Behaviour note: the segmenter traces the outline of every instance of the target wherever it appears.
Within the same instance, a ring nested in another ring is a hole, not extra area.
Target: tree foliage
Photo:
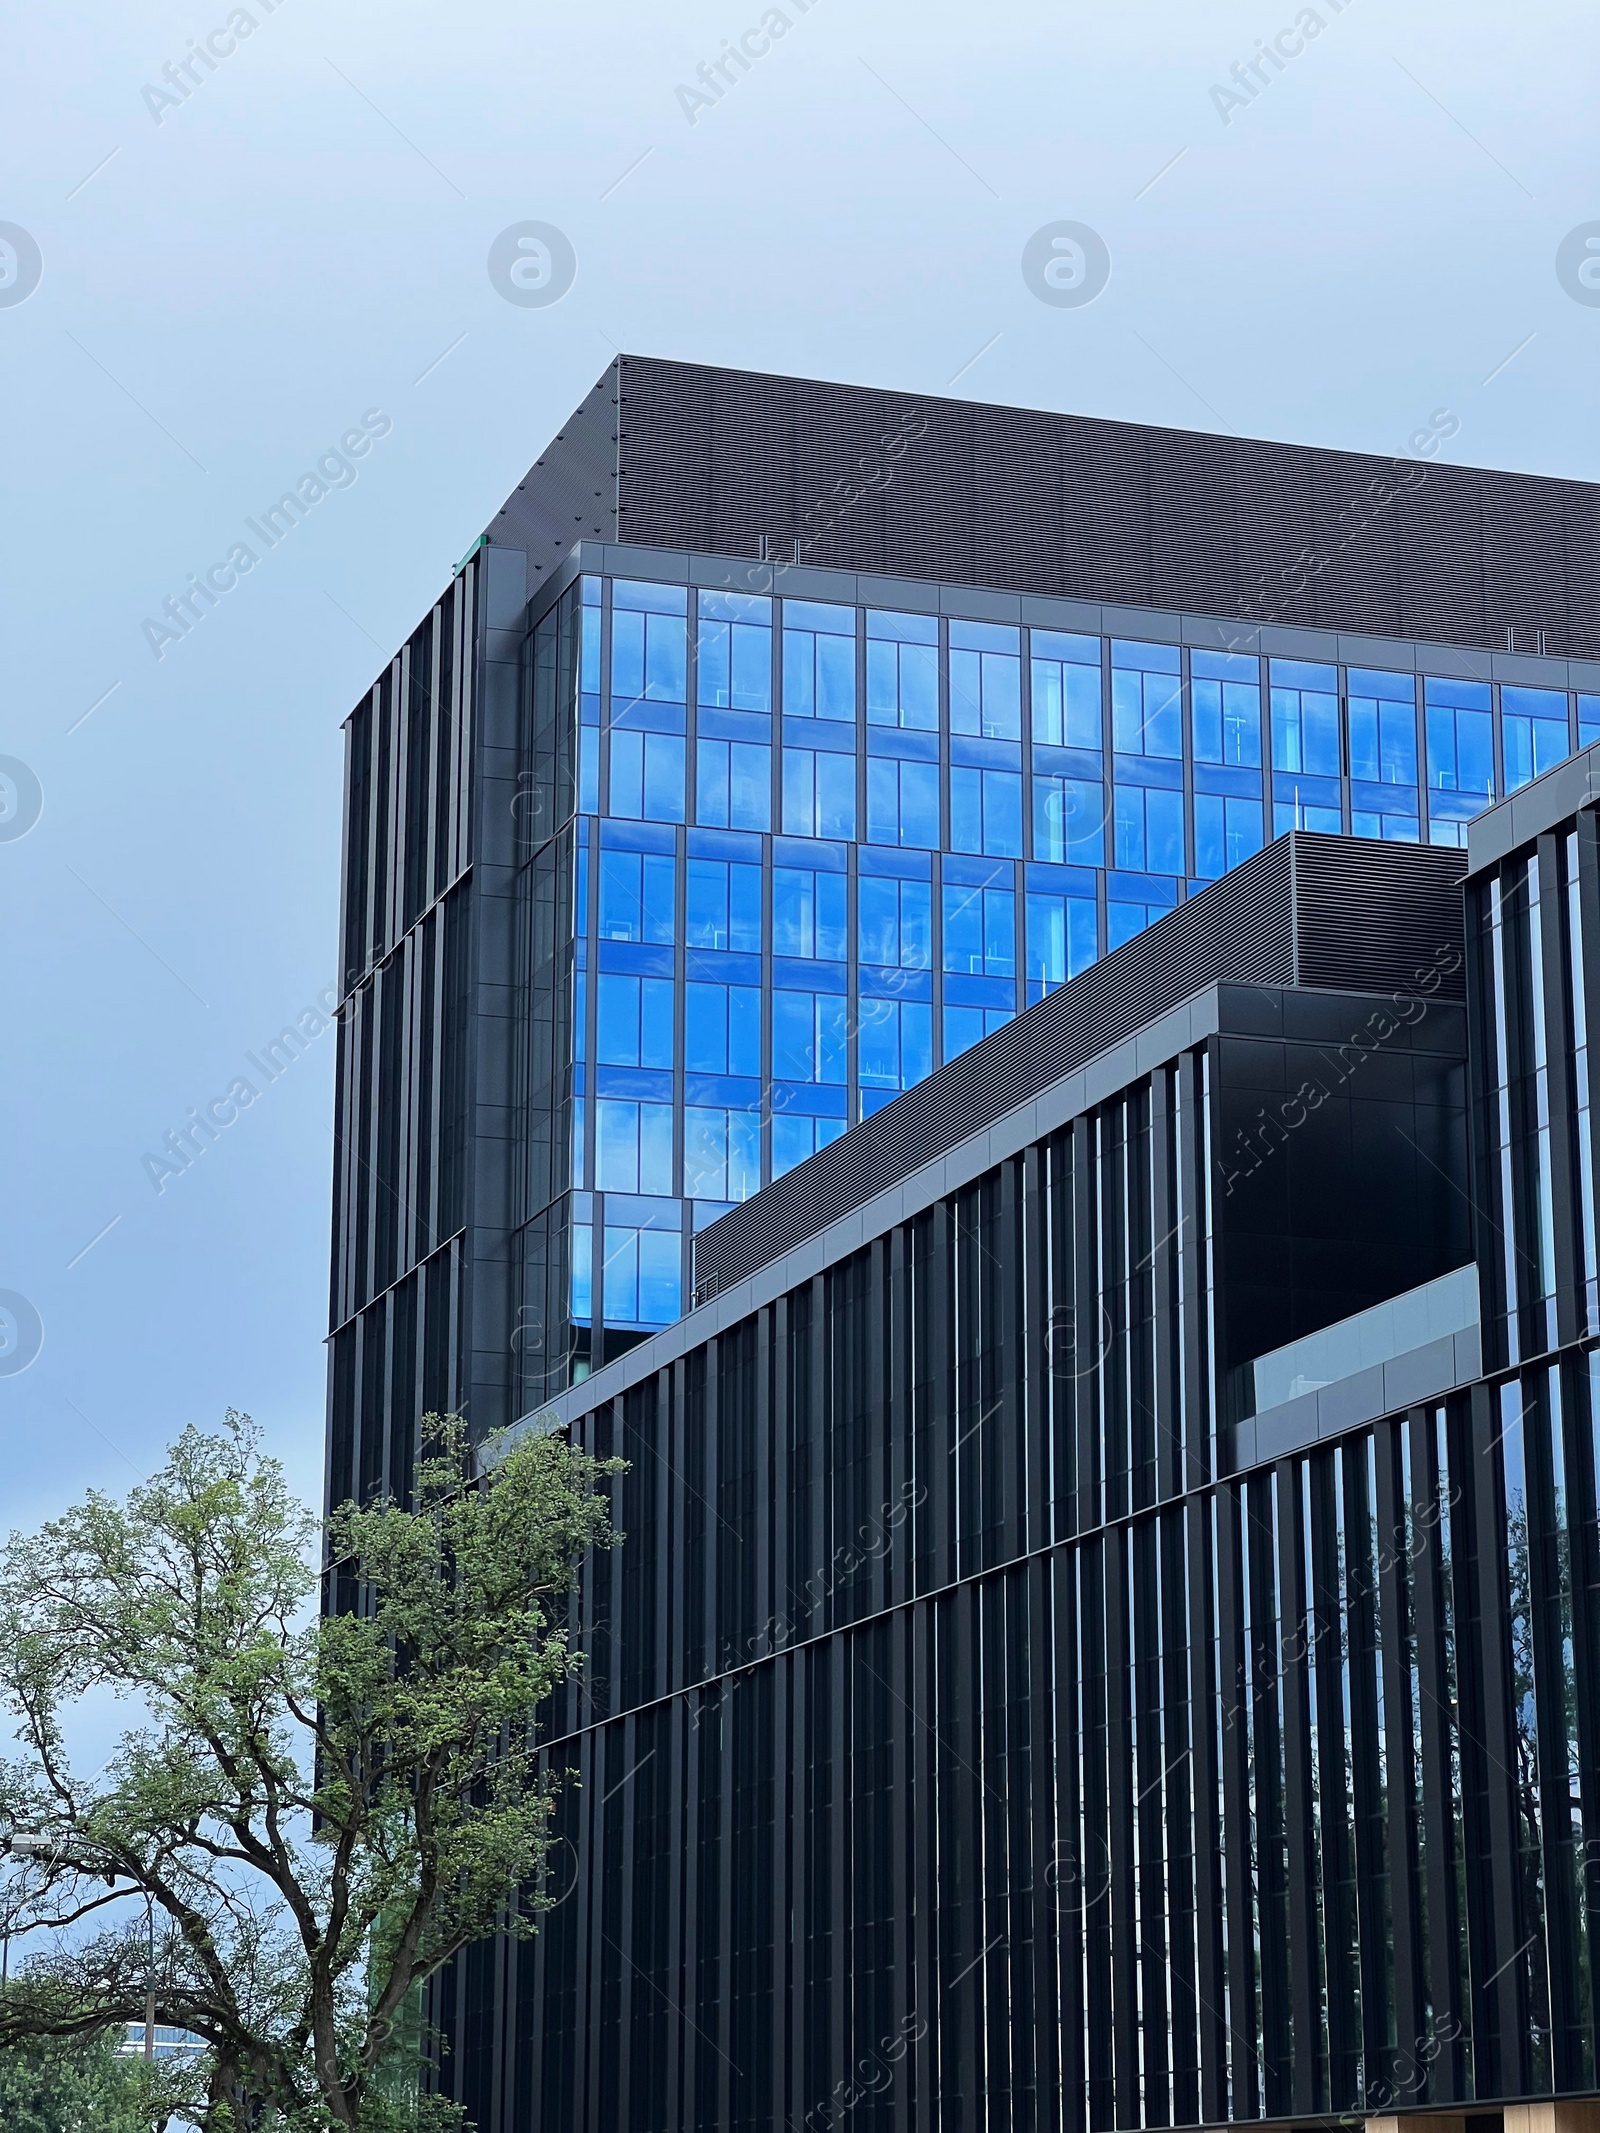
[[[8,2133],[151,2133],[152,2115],[142,2107],[139,2071],[118,2058],[109,2036],[91,2035],[67,2043],[60,2040],[27,2043],[0,2054],[0,2126]]]
[[[32,1537],[14,1536],[0,1563],[0,1698],[13,1715],[18,1751],[0,1765],[0,1832],[25,1833],[0,1896],[0,1929],[27,1934],[29,1954],[0,2000],[0,2044],[86,2037],[144,2015],[149,1976],[156,1977],[157,2018],[202,2040],[203,2055],[166,2073],[171,2099],[209,2133],[345,2128],[371,2133],[418,2122],[414,2080],[393,2079],[393,2055],[424,1981],[467,1944],[498,1926],[525,1933],[536,1923],[537,1894],[505,1911],[512,1892],[536,1882],[549,1843],[554,1781],[536,1763],[537,1708],[575,1669],[566,1601],[585,1553],[613,1543],[601,1466],[556,1437],[521,1438],[476,1465],[460,1421],[427,1417],[412,1505],[342,1506],[323,1527],[298,1503],[248,1418],[230,1414],[221,1433],[184,1432],[161,1470],[120,1504],[97,1492]],[[86,1778],[71,1768],[65,1736],[74,1705],[106,1690],[141,1706],[104,1769]],[[358,1604],[318,1611],[319,1586],[333,1573]]]

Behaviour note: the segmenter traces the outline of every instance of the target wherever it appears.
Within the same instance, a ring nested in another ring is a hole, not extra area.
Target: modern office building
[[[625,1545],[594,1564],[579,1610],[586,1673],[554,1710],[543,1753],[571,1776],[539,1934],[473,1951],[436,1997],[444,2080],[486,2133],[724,2133],[1357,2124],[1474,2133],[1585,2133],[1600,2106],[1595,1964],[1600,1921],[1600,1323],[1587,1021],[1600,1011],[1599,747],[1476,820],[1466,851],[1288,833],[701,1233],[694,1263],[709,1300],[547,1402],[528,1422],[630,1462],[616,1489]]]
[[[1588,745],[1600,735],[1600,511],[1586,486],[619,358],[549,447],[349,721],[328,1493],[406,1488],[419,1413],[449,1407],[483,1430],[526,1416],[627,1454],[622,1549],[584,1599],[585,1699],[557,1713],[549,1753],[583,1775],[566,1797],[557,1904],[533,1944],[475,1950],[434,1995],[450,2087],[486,2132],[1184,2124],[1499,2110],[1596,2091],[1589,1936],[1600,1911],[1600,1628],[1588,1342],[1600,1335],[1585,1033],[1600,939]]]
[[[1477,812],[1600,732],[1600,512],[1587,485],[1381,459],[619,357],[532,469],[349,721],[328,1482],[334,1496],[406,1477],[416,1415],[443,1406],[504,1424],[676,1317],[689,1301],[693,1235],[1291,826],[1458,847]]]
[[[153,2026],[153,2034],[142,2022],[130,2022],[125,2025],[124,2035],[115,2048],[118,2055],[127,2058],[147,2058],[164,2063],[198,2058],[206,2049],[205,2043],[191,2033],[171,2025],[159,2024]]]

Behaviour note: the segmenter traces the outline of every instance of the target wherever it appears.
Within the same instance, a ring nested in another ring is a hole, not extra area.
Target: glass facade
[[[573,582],[533,631],[530,749],[537,821],[557,826],[561,948],[544,971],[570,1023],[569,1174],[552,1187],[526,1278],[555,1334],[542,1382],[531,1343],[524,1407],[686,1309],[692,1232],[831,1140],[1287,828],[1459,845],[1474,814],[1573,750],[1600,721],[1600,699],[1548,688],[980,621],[954,616],[591,575]],[[553,1230],[571,1228],[572,1253],[557,1296]]]

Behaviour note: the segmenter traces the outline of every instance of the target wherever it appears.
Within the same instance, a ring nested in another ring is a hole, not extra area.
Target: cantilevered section
[[[1468,874],[1476,877],[1519,848],[1585,810],[1600,806],[1600,743],[1584,748],[1479,816],[1469,827]]]
[[[1287,833],[863,1123],[706,1229],[694,1242],[695,1295],[702,1301],[796,1246],[1152,1024],[1190,996],[1215,983],[1375,992],[1414,988],[1426,964],[1435,997],[1464,999],[1460,852],[1296,831]]]
[[[1222,1371],[1438,1277],[1468,1260],[1461,853],[1292,832],[709,1228],[696,1243],[701,1289],[691,1312],[522,1419],[536,1428],[561,1428],[679,1361],[701,1345],[1199,1046],[1211,1050],[1210,1141],[1216,1253],[1228,1276],[1214,1331]],[[1248,1435],[1254,1392],[1234,1403]]]

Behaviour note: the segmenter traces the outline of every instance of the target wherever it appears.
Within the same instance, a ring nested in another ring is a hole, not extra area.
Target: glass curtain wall
[[[530,662],[538,697],[529,827],[534,840],[574,816],[572,992],[572,1117],[554,1128],[570,1153],[570,1309],[579,1327],[604,1317],[612,1353],[685,1309],[692,1232],[845,1131],[1287,828],[1461,845],[1475,813],[1600,733],[1600,699],[1567,692],[763,595],[586,576],[537,625]]]

